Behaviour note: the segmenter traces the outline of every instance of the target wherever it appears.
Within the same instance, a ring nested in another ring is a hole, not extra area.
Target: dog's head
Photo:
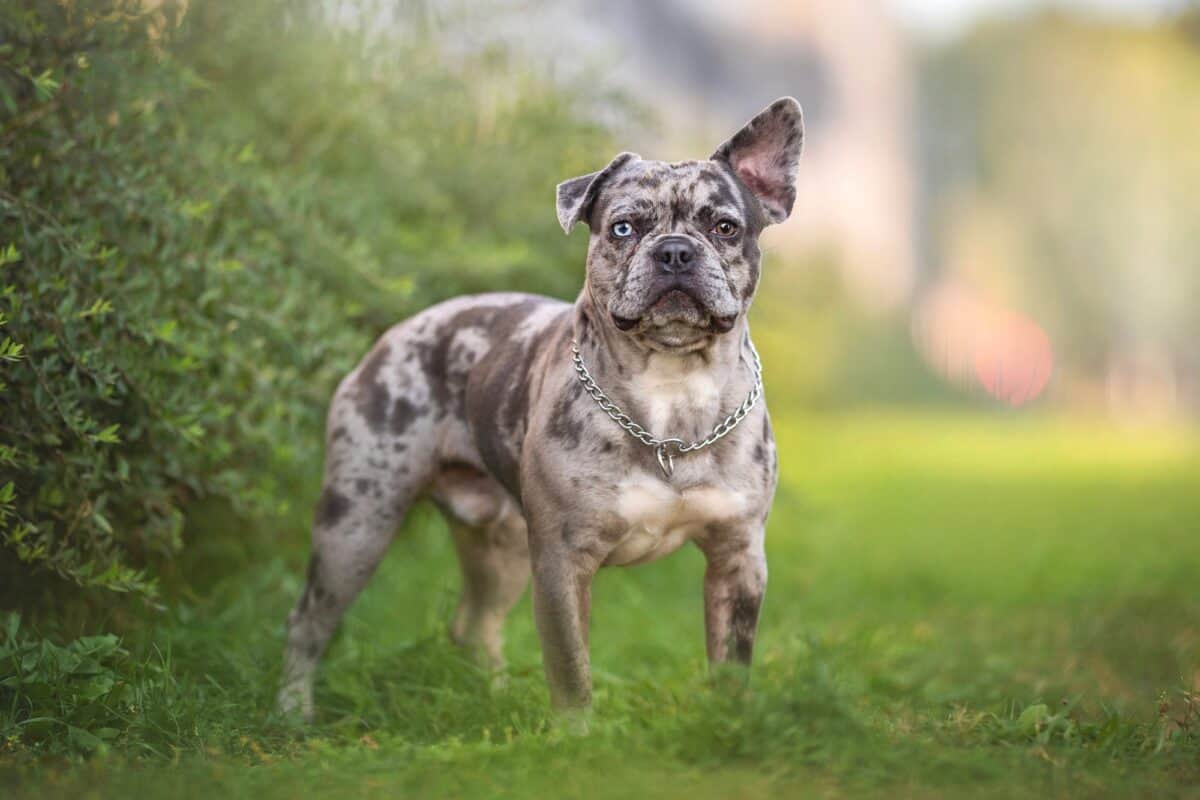
[[[601,171],[564,181],[557,189],[558,219],[567,233],[581,220],[591,228],[587,265],[587,290],[599,311],[620,331],[651,349],[681,351],[703,348],[717,336],[731,331],[748,309],[758,284],[761,255],[757,240],[764,226],[787,219],[796,195],[794,183],[803,140],[802,111],[796,100],[787,96],[767,107],[715,151],[709,160],[672,163],[644,160],[630,152],[619,155]]]

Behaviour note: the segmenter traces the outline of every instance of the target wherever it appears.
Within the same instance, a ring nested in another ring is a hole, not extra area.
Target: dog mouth
[[[619,330],[628,332],[638,328],[645,330],[661,330],[668,332],[690,329],[694,332],[728,333],[736,323],[736,314],[724,316],[712,314],[703,302],[685,289],[680,287],[668,287],[655,299],[651,301],[639,317],[626,317],[610,311],[613,322]]]

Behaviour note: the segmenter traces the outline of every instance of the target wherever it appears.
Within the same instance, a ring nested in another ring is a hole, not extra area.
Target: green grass
[[[435,513],[419,512],[344,625],[325,663],[318,686],[319,722],[307,729],[291,729],[269,714],[282,644],[282,620],[299,587],[306,534],[298,530],[271,533],[287,544],[274,559],[260,559],[178,601],[141,632],[85,661],[37,652],[24,674],[43,693],[47,719],[14,727],[20,709],[0,709],[0,791],[8,796],[274,797],[313,796],[648,796],[711,797],[836,796],[1200,796],[1200,720],[1186,693],[1200,691],[1200,437],[1186,429],[1129,430],[1042,420],[859,415],[777,420],[783,478],[768,536],[771,576],[751,687],[741,692],[736,674],[705,675],[701,614],[701,558],[690,549],[646,567],[603,571],[596,586],[592,640],[597,702],[589,736],[564,735],[549,713],[528,599],[515,610],[509,629],[507,686],[495,689],[442,635],[458,586],[451,546]]]

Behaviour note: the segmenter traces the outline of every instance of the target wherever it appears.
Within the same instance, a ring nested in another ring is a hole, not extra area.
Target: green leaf
[[[14,243],[11,243],[0,249],[0,267],[17,262],[21,259],[21,253]]]
[[[1051,715],[1047,704],[1035,704],[1024,709],[1018,718],[1016,723],[1018,730],[1025,734],[1030,735],[1037,733]]]
[[[102,749],[106,747],[104,741],[100,738],[86,730],[73,726],[68,726],[68,740],[72,747],[78,751],[84,753],[91,753]]]
[[[120,438],[116,435],[121,425],[117,424],[113,424],[90,436],[93,442],[112,444],[120,443]]]
[[[36,94],[39,100],[43,102],[50,99],[58,90],[61,85],[53,76],[52,71],[48,69],[35,77],[30,78],[34,85]]]
[[[102,315],[109,313],[114,309],[109,301],[102,298],[97,298],[88,308],[76,314],[76,318],[85,318]]]

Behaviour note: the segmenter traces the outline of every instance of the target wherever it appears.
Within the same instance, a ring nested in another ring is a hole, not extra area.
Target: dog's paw
[[[504,667],[490,668],[488,677],[489,689],[493,692],[502,692],[508,689],[511,683],[510,674]]]
[[[276,705],[279,714],[286,720],[299,724],[310,724],[313,719],[313,704],[311,692],[295,687],[285,687],[279,691]]]
[[[738,698],[746,697],[750,692],[750,669],[744,665],[733,663],[710,665],[707,681],[711,689],[718,694]]]
[[[560,709],[556,715],[556,728],[560,730],[567,735],[577,737],[587,736],[591,729],[591,719],[592,713],[590,708],[573,708],[569,709]]]

